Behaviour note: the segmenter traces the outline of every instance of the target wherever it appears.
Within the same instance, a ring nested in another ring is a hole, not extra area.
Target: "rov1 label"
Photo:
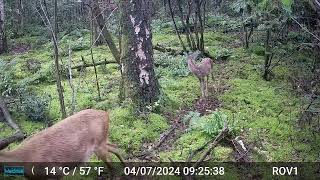
[[[298,167],[272,167],[272,175],[279,176],[287,176],[285,175],[292,176],[292,175],[297,176],[298,174]]]

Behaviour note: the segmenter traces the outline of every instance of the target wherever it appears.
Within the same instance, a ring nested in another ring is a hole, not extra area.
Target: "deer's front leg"
[[[205,89],[206,89],[205,95],[207,98],[208,94],[208,85],[209,79],[209,75],[207,75],[207,77]]]
[[[204,85],[205,87],[204,78],[201,78],[199,79],[200,81],[201,94],[201,98],[205,98],[205,89]]]
[[[98,147],[96,151],[95,152],[95,153],[98,157],[99,158],[105,163],[107,167],[110,171],[111,180],[113,178],[115,174],[115,170],[112,165],[111,160],[111,158],[109,154],[109,146],[106,144],[101,144],[100,147]]]

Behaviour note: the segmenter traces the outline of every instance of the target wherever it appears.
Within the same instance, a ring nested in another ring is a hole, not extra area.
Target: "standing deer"
[[[31,162],[72,163],[72,165],[77,166],[84,162],[88,161],[91,156],[95,154],[110,167],[110,161],[109,152],[114,153],[124,164],[124,160],[118,152],[116,147],[108,142],[109,116],[107,112],[99,110],[88,109],[79,112],[32,136],[21,143],[21,145],[12,151],[0,152],[0,164],[6,162]],[[37,178],[30,174],[26,171],[26,176],[31,179]],[[58,179],[62,177],[54,177]]]
[[[195,51],[197,52],[191,53],[192,54],[188,55],[188,59],[187,61],[189,70],[198,78],[200,82],[201,94],[201,98],[203,98],[207,97],[208,85],[209,75],[213,67],[213,63],[212,59],[208,58],[203,58],[201,62],[197,64],[196,65],[195,61],[200,53],[202,52],[198,51]],[[207,77],[207,80],[205,80],[205,77]],[[213,78],[213,75],[212,76]]]

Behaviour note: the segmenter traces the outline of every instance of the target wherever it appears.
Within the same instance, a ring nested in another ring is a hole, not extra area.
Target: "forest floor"
[[[73,71],[73,83],[75,84],[77,101],[76,111],[88,108],[109,110],[111,118],[110,138],[113,143],[117,144],[126,158],[132,161],[185,161],[191,153],[216,136],[222,128],[220,123],[225,119],[217,116],[216,111],[225,115],[232,135],[241,139],[248,150],[251,161],[319,161],[320,135],[313,130],[312,126],[298,126],[297,122],[301,111],[308,103],[293,87],[290,78],[302,68],[308,65],[309,59],[305,55],[297,54],[293,64],[291,59],[285,59],[279,62],[287,66],[280,65],[274,68],[274,78],[270,81],[262,80],[263,54],[263,48],[259,42],[252,43],[249,49],[243,49],[237,35],[220,32],[205,32],[206,50],[216,57],[225,52],[231,56],[227,60],[215,61],[213,72],[214,80],[210,79],[209,88],[209,96],[207,100],[200,100],[200,89],[198,80],[187,69],[186,56],[173,56],[155,51],[154,56],[156,66],[155,70],[161,86],[161,96],[159,102],[152,107],[152,112],[145,117],[134,117],[129,106],[118,103],[118,91],[120,79],[119,67],[115,64],[98,66],[98,75],[102,99],[98,99],[93,68],[88,68],[83,71]],[[50,120],[53,124],[60,116],[58,98],[54,80],[52,46],[48,39],[40,36],[31,36],[17,39],[11,41],[11,52],[0,57],[0,62],[11,66],[5,71],[8,75],[8,83],[13,87],[22,87],[31,95],[33,100],[44,99],[48,101],[48,106],[45,121],[36,121],[31,119],[26,110],[14,104],[9,105],[14,118],[26,134],[31,135],[45,128]],[[68,47],[72,47],[72,66],[81,64],[82,55],[87,63],[91,63],[90,42],[90,33],[86,30],[79,30],[66,34],[60,33],[60,45],[61,61],[65,68],[68,64]],[[209,158],[213,161],[237,161],[233,148],[221,142],[212,152]],[[158,43],[167,47],[178,49],[179,45],[177,38],[173,33],[154,33],[153,38],[154,44]],[[93,55],[96,62],[113,59],[109,50],[105,45],[93,48]],[[67,112],[71,111],[72,93],[65,71],[63,83]],[[0,122],[0,137],[6,137],[14,132],[4,124]],[[7,148],[11,149],[20,143],[14,143]],[[197,160],[200,156],[195,156],[193,160]],[[93,161],[97,160],[94,156]]]

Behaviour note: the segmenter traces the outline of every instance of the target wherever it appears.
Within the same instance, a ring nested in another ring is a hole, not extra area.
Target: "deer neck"
[[[194,60],[192,58],[188,58],[187,62],[189,67],[195,68],[196,65],[195,64]]]

